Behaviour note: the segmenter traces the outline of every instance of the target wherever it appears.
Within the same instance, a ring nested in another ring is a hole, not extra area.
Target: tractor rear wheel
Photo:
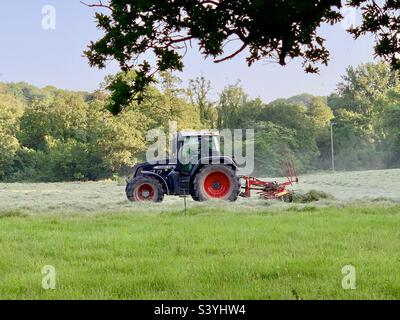
[[[192,199],[197,202],[201,201],[200,200],[198,196],[193,192],[191,194]]]
[[[240,182],[234,171],[229,167],[225,165],[209,165],[202,168],[195,178],[192,198],[197,201],[218,200],[236,201],[240,192]]]
[[[162,187],[158,180],[151,177],[144,176],[140,176],[133,179],[127,184],[126,191],[127,196],[130,201],[139,202],[162,202],[164,197],[164,192]]]

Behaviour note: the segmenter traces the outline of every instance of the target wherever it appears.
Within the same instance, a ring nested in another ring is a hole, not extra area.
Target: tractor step
[[[179,177],[179,186],[180,190],[179,194],[182,195],[189,195],[189,184],[190,178],[189,176]]]

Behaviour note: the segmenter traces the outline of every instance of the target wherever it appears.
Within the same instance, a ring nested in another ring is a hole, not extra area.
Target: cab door
[[[180,150],[178,159],[178,163],[180,167],[183,174],[190,174],[192,168],[196,165],[199,160],[201,155],[200,144],[200,136],[188,136],[183,138],[182,145],[180,146]]]

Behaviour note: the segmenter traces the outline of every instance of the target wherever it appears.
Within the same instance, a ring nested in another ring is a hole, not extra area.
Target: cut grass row
[[[181,212],[120,214],[102,214],[87,216],[79,214],[26,216],[10,212],[0,219],[0,299],[363,299],[400,299],[400,206],[386,207],[354,208],[304,208],[299,211],[269,211],[249,213],[209,208],[192,208],[185,216]],[[356,269],[356,290],[344,290],[341,285],[343,276],[341,270],[344,265],[353,265]],[[57,283],[55,290],[43,290],[41,269],[46,265],[55,266]]]

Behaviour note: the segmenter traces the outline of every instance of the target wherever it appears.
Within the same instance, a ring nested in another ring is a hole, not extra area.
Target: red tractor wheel
[[[240,191],[240,182],[234,171],[230,167],[223,165],[210,165],[204,167],[195,177],[193,189],[193,199],[200,201],[204,201],[213,199],[220,200],[236,201]]]
[[[161,202],[164,197],[164,192],[162,187],[160,183],[156,179],[149,177],[144,176],[140,176],[135,178],[129,182],[126,188],[126,195],[130,201],[141,202]]]

